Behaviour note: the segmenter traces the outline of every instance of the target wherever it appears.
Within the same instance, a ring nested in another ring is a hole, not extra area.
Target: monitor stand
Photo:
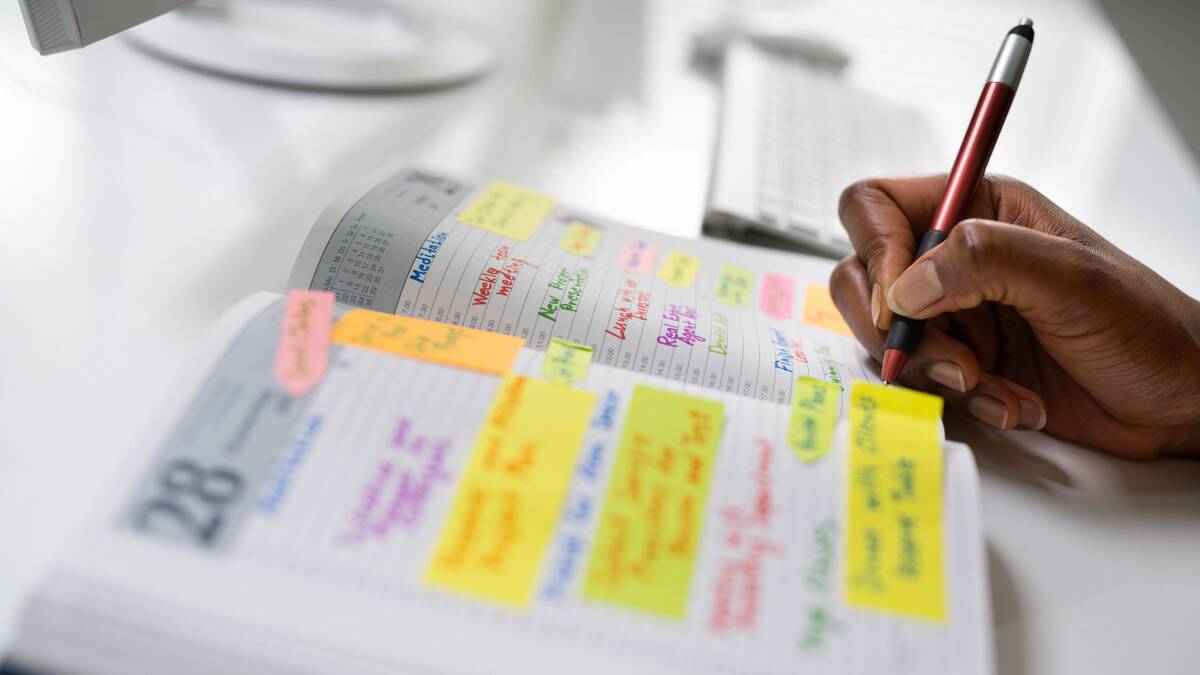
[[[127,39],[140,49],[162,59],[203,71],[252,82],[297,88],[354,92],[377,92],[428,89],[459,84],[483,74],[495,61],[489,43],[423,9],[410,9],[392,0],[204,0],[194,5],[167,14],[126,33]]]

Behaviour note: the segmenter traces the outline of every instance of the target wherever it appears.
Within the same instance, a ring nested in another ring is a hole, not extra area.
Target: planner
[[[989,673],[993,669],[986,568],[979,522],[977,473],[968,447],[944,440],[937,397],[882,385],[829,298],[827,261],[722,242],[673,238],[616,223],[503,180],[477,187],[412,169],[370,184],[332,204],[315,224],[296,260],[286,295],[261,291],[227,310],[183,373],[164,383],[163,410],[74,544],[39,585],[24,610],[9,667],[27,673]]]

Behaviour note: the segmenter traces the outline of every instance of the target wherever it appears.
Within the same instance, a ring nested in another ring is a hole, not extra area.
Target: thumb
[[[957,224],[945,242],[915,261],[891,286],[887,295],[887,304],[895,313],[917,319],[925,319],[944,313],[968,309],[989,301],[1011,306],[1029,320],[1054,313],[1060,317],[1063,309],[1078,308],[1078,301],[1086,296],[1087,279],[1093,277],[1087,272],[1095,266],[1086,248],[1077,242],[1019,226],[993,221],[970,219]]]

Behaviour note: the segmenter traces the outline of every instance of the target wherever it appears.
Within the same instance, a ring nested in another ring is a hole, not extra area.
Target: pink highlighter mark
[[[652,270],[658,255],[658,247],[654,244],[638,240],[628,240],[618,254],[616,264],[628,273],[641,274],[647,274]]]
[[[782,320],[792,319],[795,295],[795,283],[793,278],[772,273],[764,273],[763,278],[763,284],[760,295],[759,304],[760,310],[773,319]]]
[[[288,294],[276,356],[274,371],[275,377],[292,396],[302,396],[314,387],[322,378],[327,369],[335,294],[323,291],[291,290]]]

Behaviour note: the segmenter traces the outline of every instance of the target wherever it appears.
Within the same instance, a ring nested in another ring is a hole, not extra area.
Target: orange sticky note
[[[525,340],[520,338],[436,322],[361,309],[355,309],[343,316],[333,328],[332,340],[337,343],[364,347],[444,364],[502,375],[508,372]]]
[[[274,376],[292,396],[301,396],[313,388],[322,378],[327,368],[331,328],[333,323],[334,294],[326,291],[290,290],[287,296],[280,337],[277,345]]]
[[[827,287],[814,284],[806,284],[802,321],[807,324],[847,335],[853,336],[852,332],[835,305]]]

